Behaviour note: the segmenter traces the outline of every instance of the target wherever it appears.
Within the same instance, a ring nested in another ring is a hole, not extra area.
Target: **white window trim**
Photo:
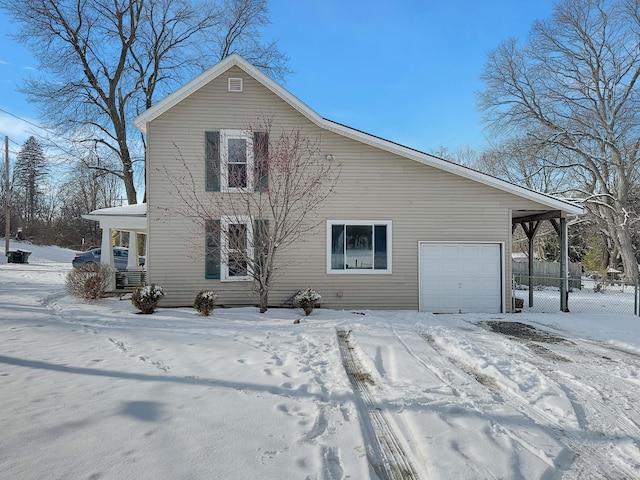
[[[243,193],[253,191],[254,183],[254,167],[253,138],[246,131],[240,130],[220,130],[220,151],[221,191],[228,192]],[[246,141],[247,148],[246,157],[246,188],[241,188],[229,187],[228,183],[229,171],[229,162],[228,139],[242,139]]]
[[[392,238],[393,234],[392,229],[392,220],[327,220],[326,235],[327,274],[350,275],[385,275],[392,274]],[[342,225],[352,226],[364,226],[385,225],[387,228],[387,269],[332,269],[332,225]]]
[[[221,218],[221,263],[220,280],[227,282],[248,281],[252,281],[251,270],[251,262],[253,259],[254,246],[253,248],[253,223],[251,217],[247,216],[225,216]],[[232,224],[245,224],[247,227],[247,256],[249,260],[247,267],[247,276],[237,276],[231,277],[229,274],[228,255],[229,256],[227,228]]]

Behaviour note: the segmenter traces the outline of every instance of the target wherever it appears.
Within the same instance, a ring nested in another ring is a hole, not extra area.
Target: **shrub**
[[[150,314],[154,312],[160,300],[164,295],[162,287],[155,284],[148,285],[143,285],[138,287],[133,291],[132,298],[132,305],[141,311],[139,312],[145,314]]]
[[[104,297],[110,286],[111,280],[114,270],[109,266],[104,264],[86,263],[72,269],[68,274],[65,280],[66,288],[69,294],[81,298],[91,300]]]
[[[299,307],[303,309],[306,315],[309,316],[315,307],[316,303],[321,299],[321,295],[314,290],[309,286],[306,290],[298,292],[295,297],[295,301],[298,303]]]
[[[202,290],[196,295],[193,307],[198,311],[200,315],[205,316],[210,315],[211,311],[215,308],[218,297],[216,293],[210,290]]]

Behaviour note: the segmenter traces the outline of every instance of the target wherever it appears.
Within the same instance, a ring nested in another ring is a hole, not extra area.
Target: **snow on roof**
[[[147,208],[146,202],[141,204],[125,205],[123,206],[98,209],[91,212],[87,215],[94,216],[146,216]]]

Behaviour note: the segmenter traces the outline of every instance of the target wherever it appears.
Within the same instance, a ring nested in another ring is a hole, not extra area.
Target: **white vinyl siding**
[[[203,289],[215,289],[222,305],[256,304],[251,282],[224,282],[203,276],[204,232],[196,230],[189,219],[173,213],[179,206],[179,199],[167,175],[182,179],[186,162],[204,199],[219,192],[205,191],[204,131],[241,130],[247,127],[247,120],[267,111],[275,119],[271,137],[300,128],[305,137],[317,142],[322,155],[331,154],[340,172],[339,180],[328,201],[317,213],[318,227],[303,234],[297,247],[279,250],[279,265],[286,265],[275,279],[269,296],[271,305],[281,305],[297,291],[312,285],[322,296],[322,305],[327,308],[418,309],[418,241],[439,241],[502,242],[507,253],[511,247],[511,210],[546,210],[543,205],[453,174],[391,153],[332,131],[321,129],[252,78],[244,77],[244,90],[241,95],[228,93],[226,76],[213,81],[148,124],[148,267],[149,281],[162,285],[166,293],[162,305],[191,305],[196,294]],[[334,275],[327,272],[328,253],[327,220],[346,218],[346,210],[349,217],[357,219],[387,219],[393,222],[392,275]],[[241,77],[244,73],[235,67],[227,75]],[[183,245],[190,253],[185,256],[177,253],[176,248]],[[510,278],[510,262],[505,262],[505,278]],[[504,298],[508,298],[509,281],[504,284]]]

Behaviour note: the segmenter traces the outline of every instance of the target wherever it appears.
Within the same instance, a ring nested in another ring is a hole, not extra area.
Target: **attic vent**
[[[243,90],[243,79],[241,78],[228,78],[228,91],[233,92],[242,92]]]

